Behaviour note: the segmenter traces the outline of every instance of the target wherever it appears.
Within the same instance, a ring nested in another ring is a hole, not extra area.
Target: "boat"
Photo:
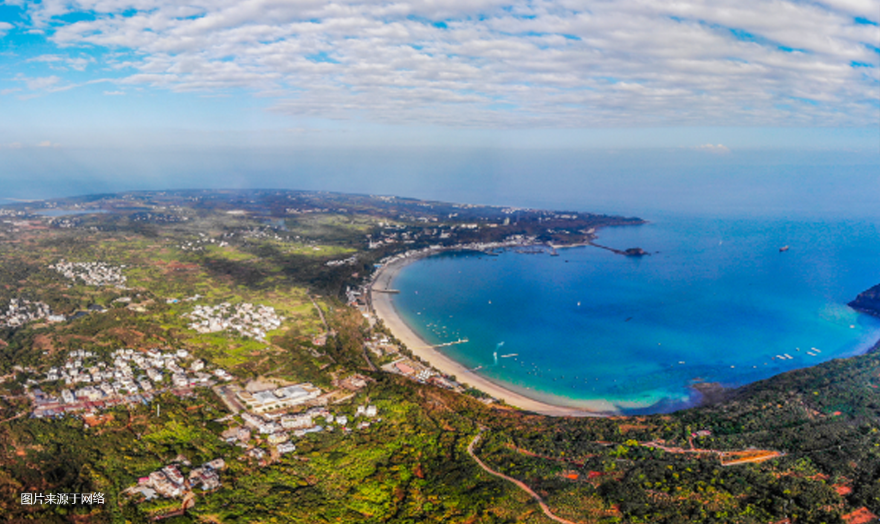
[[[514,353],[509,354],[501,355],[501,358],[505,358],[514,357],[518,356],[518,354]]]
[[[784,252],[789,250],[790,248],[791,247],[787,245],[779,248],[779,252]]]

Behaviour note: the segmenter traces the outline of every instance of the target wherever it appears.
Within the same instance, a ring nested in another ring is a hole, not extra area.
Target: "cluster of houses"
[[[48,305],[39,301],[32,301],[21,298],[12,298],[5,311],[0,309],[0,327],[20,327],[31,321],[45,318],[51,321],[65,320],[63,316],[56,316],[52,314]]]
[[[177,390],[214,385],[218,380],[229,381],[234,377],[221,368],[207,369],[204,361],[192,358],[186,350],[180,349],[174,352],[165,352],[154,349],[143,352],[130,349],[118,349],[111,354],[112,363],[103,362],[91,351],[77,350],[69,352],[64,366],[49,368],[42,382],[63,382],[66,388],[61,390],[59,398],[52,397],[38,390],[33,391],[35,406],[34,417],[51,416],[69,411],[98,408],[123,402],[149,402],[155,394],[167,390]]]
[[[197,305],[193,311],[185,316],[194,321],[188,326],[200,333],[208,333],[229,330],[237,331],[243,336],[247,336],[264,342],[267,332],[279,328],[282,320],[270,306],[241,303],[235,305],[225,302],[215,306]]]
[[[357,257],[358,256],[354,255],[343,259],[327,261],[325,265],[329,267],[336,267],[346,265],[353,265],[357,263]]]
[[[511,235],[500,242],[476,242],[460,244],[456,244],[455,246],[433,245],[420,249],[406,251],[406,252],[383,258],[378,264],[382,266],[403,260],[423,258],[432,254],[450,250],[473,251],[479,251],[486,252],[504,248],[532,245],[536,242],[537,238],[532,236],[516,235]]]
[[[191,464],[184,458],[180,462],[167,465],[158,470],[152,472],[147,476],[138,479],[138,486],[126,490],[126,494],[133,495],[140,493],[146,500],[150,500],[158,495],[168,498],[177,498],[182,496],[186,493],[200,487],[204,491],[210,491],[218,489],[221,485],[220,472],[226,468],[225,461],[220,457],[190,470],[187,476],[181,472],[181,467],[187,467]]]
[[[221,239],[225,236],[215,239],[203,233],[199,233],[199,237],[194,240],[184,242],[177,247],[183,251],[204,251],[205,246],[210,245],[215,245],[220,248],[228,246],[228,242]]]
[[[346,433],[355,429],[367,429],[378,415],[378,408],[374,405],[362,405],[357,407],[355,415],[350,419],[348,415],[333,414],[325,407],[315,407],[299,413],[289,414],[280,412],[259,414],[248,412],[241,413],[242,426],[232,426],[220,436],[227,442],[248,449],[246,455],[259,460],[265,456],[266,451],[259,447],[250,445],[251,438],[256,434],[267,443],[275,447],[279,455],[296,451],[296,446],[289,439],[294,438],[301,438],[309,434],[327,431],[334,431],[336,427]]]
[[[56,264],[49,266],[70,280],[82,280],[86,285],[95,286],[115,286],[119,288],[125,288],[126,278],[121,272],[126,266],[114,266],[101,262],[81,262],[73,263],[62,260]]]
[[[462,391],[462,386],[455,381],[437,372],[432,368],[414,360],[406,357],[402,357],[381,367],[384,371],[402,375],[415,381],[426,384],[431,384],[443,388],[458,391]]]

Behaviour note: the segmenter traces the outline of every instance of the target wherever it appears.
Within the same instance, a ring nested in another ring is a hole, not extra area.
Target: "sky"
[[[134,185],[187,179],[204,183],[207,164],[218,180],[247,185],[258,183],[241,173],[259,173],[278,184],[285,164],[294,166],[293,183],[318,185],[306,175],[323,172],[335,186],[346,186],[333,169],[352,169],[377,177],[377,170],[362,170],[361,161],[377,162],[394,172],[453,157],[464,166],[476,151],[538,151],[530,163],[547,151],[561,151],[572,165],[591,151],[603,166],[621,150],[641,150],[642,169],[660,161],[685,166],[752,165],[768,150],[793,165],[807,165],[817,152],[839,159],[851,155],[864,165],[877,166],[880,147],[880,5],[877,0],[676,0],[543,0],[516,2],[489,0],[320,1],[316,0],[1,0],[0,5],[0,166],[0,178],[9,188],[23,186],[25,179],[47,180],[69,171],[68,183],[99,178],[109,188],[119,176]],[[433,182],[424,179],[418,190],[424,192]],[[382,185],[379,189],[400,187],[399,181]]]

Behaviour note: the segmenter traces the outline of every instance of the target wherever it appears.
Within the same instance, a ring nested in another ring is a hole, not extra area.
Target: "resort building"
[[[276,389],[272,391],[264,391],[252,393],[245,391],[239,391],[236,396],[242,402],[252,411],[258,413],[263,413],[298,406],[310,400],[317,398],[321,393],[319,389],[308,383],[289,386]]]

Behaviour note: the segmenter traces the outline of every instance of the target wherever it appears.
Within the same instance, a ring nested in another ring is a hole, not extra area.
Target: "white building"
[[[237,397],[253,411],[258,413],[262,413],[297,406],[318,397],[321,393],[319,389],[308,383],[304,383],[276,389],[273,391],[265,391],[254,393],[243,391],[237,393]]]
[[[284,454],[295,451],[297,447],[293,443],[285,442],[286,443],[279,444],[276,448],[280,454]]]

